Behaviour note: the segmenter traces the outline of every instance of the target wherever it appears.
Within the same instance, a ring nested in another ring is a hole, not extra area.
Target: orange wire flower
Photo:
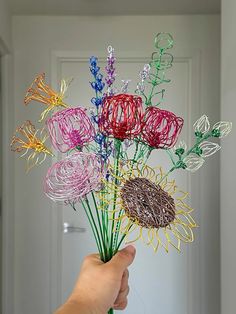
[[[43,139],[40,139],[36,134],[40,131],[35,129],[35,126],[30,122],[32,121],[26,120],[21,126],[17,128],[15,134],[12,139],[11,144],[11,150],[19,153],[23,152],[22,157],[26,156],[29,151],[30,151],[27,158],[27,173],[33,166],[41,164],[45,160],[47,155],[53,155],[51,151],[44,144],[48,137],[45,133],[43,136],[43,129],[40,133]]]
[[[63,101],[64,95],[69,86],[70,82],[67,82],[64,80],[61,81],[61,86],[60,91],[59,93],[55,92],[52,88],[45,83],[45,73],[42,73],[37,76],[28,90],[24,100],[25,105],[28,105],[32,100],[40,102],[46,105],[47,107],[42,113],[39,122],[41,122],[47,115],[50,111],[57,107],[69,107]]]

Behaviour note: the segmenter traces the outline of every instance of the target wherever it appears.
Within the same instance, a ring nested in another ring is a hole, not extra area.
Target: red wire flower
[[[77,146],[81,147],[85,144],[91,141],[95,135],[95,130],[89,118],[86,113],[84,108],[79,107],[73,108],[65,109],[56,113],[50,118],[46,122],[53,147],[63,153],[67,152],[67,151],[76,147]]]
[[[160,108],[150,106],[146,110],[143,121],[142,136],[143,141],[147,143],[150,146],[156,148],[170,148],[174,146],[177,140],[183,126],[184,121],[181,117],[177,117],[174,113],[164,110],[158,109]]]
[[[143,114],[142,111],[142,101],[141,97],[133,95],[123,94],[119,94],[114,96],[108,96],[104,99],[103,103],[102,112],[99,121],[99,125],[100,131],[107,135],[111,135],[120,140],[129,139],[133,138],[138,135],[141,131],[141,126]]]

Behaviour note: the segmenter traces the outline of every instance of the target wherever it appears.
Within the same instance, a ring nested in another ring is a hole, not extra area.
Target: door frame
[[[4,182],[2,182],[2,206],[1,210],[2,238],[2,284],[2,314],[14,314],[14,162],[13,155],[10,151],[9,144],[12,133],[14,121],[13,92],[12,86],[13,78],[12,56],[10,52],[7,48],[3,40],[0,38],[1,81],[2,83],[2,176],[1,181],[4,177]]]

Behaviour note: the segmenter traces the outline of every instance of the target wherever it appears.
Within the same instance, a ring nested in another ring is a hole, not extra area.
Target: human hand
[[[129,275],[127,267],[133,262],[135,255],[135,249],[132,245],[127,247],[118,252],[110,261],[104,264],[97,254],[90,255],[85,258],[81,268],[80,275],[73,291],[66,304],[59,309],[56,314],[106,314],[111,307],[117,310],[122,310],[126,308],[127,304],[127,297],[129,292],[128,279],[128,275]]]

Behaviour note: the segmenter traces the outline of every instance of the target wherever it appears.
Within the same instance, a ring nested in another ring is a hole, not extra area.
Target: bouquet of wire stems
[[[54,154],[45,142],[49,139],[54,150],[65,155],[50,167],[45,177],[44,188],[46,195],[54,201],[62,202],[71,206],[75,211],[78,203],[82,205],[91,227],[101,259],[107,263],[118,250],[123,242],[129,243],[140,239],[155,250],[161,247],[168,252],[170,245],[179,251],[181,242],[189,243],[194,240],[193,229],[198,226],[192,216],[193,209],[188,205],[188,193],[177,187],[175,180],[169,180],[169,174],[178,169],[194,172],[200,168],[208,157],[217,152],[221,147],[211,139],[226,137],[231,130],[232,123],[223,121],[217,122],[211,127],[207,115],[202,115],[193,126],[195,142],[189,149],[183,140],[176,145],[184,123],[183,119],[172,112],[161,108],[165,91],[162,84],[170,82],[166,75],[167,70],[172,66],[173,57],[169,51],[173,46],[173,37],[167,33],[159,33],[155,38],[155,52],[152,53],[150,62],[140,71],[136,89],[133,94],[128,92],[129,80],[122,80],[122,86],[119,90],[115,85],[116,75],[114,49],[109,45],[105,75],[101,74],[97,57],[92,56],[89,60],[92,78],[90,84],[95,93],[91,101],[93,107],[89,111],[82,107],[71,107],[64,100],[70,82],[62,79],[59,93],[45,83],[45,74],[38,75],[28,90],[24,100],[26,106],[33,100],[43,104],[46,109],[42,112],[39,122],[45,121],[45,125],[39,130],[28,120],[17,129],[11,143],[12,150],[27,158],[27,172],[34,166],[39,165],[49,156]],[[155,153],[164,149],[172,165],[166,172],[159,166],[152,168],[147,163],[151,153]],[[108,313],[113,313],[112,308]]]

